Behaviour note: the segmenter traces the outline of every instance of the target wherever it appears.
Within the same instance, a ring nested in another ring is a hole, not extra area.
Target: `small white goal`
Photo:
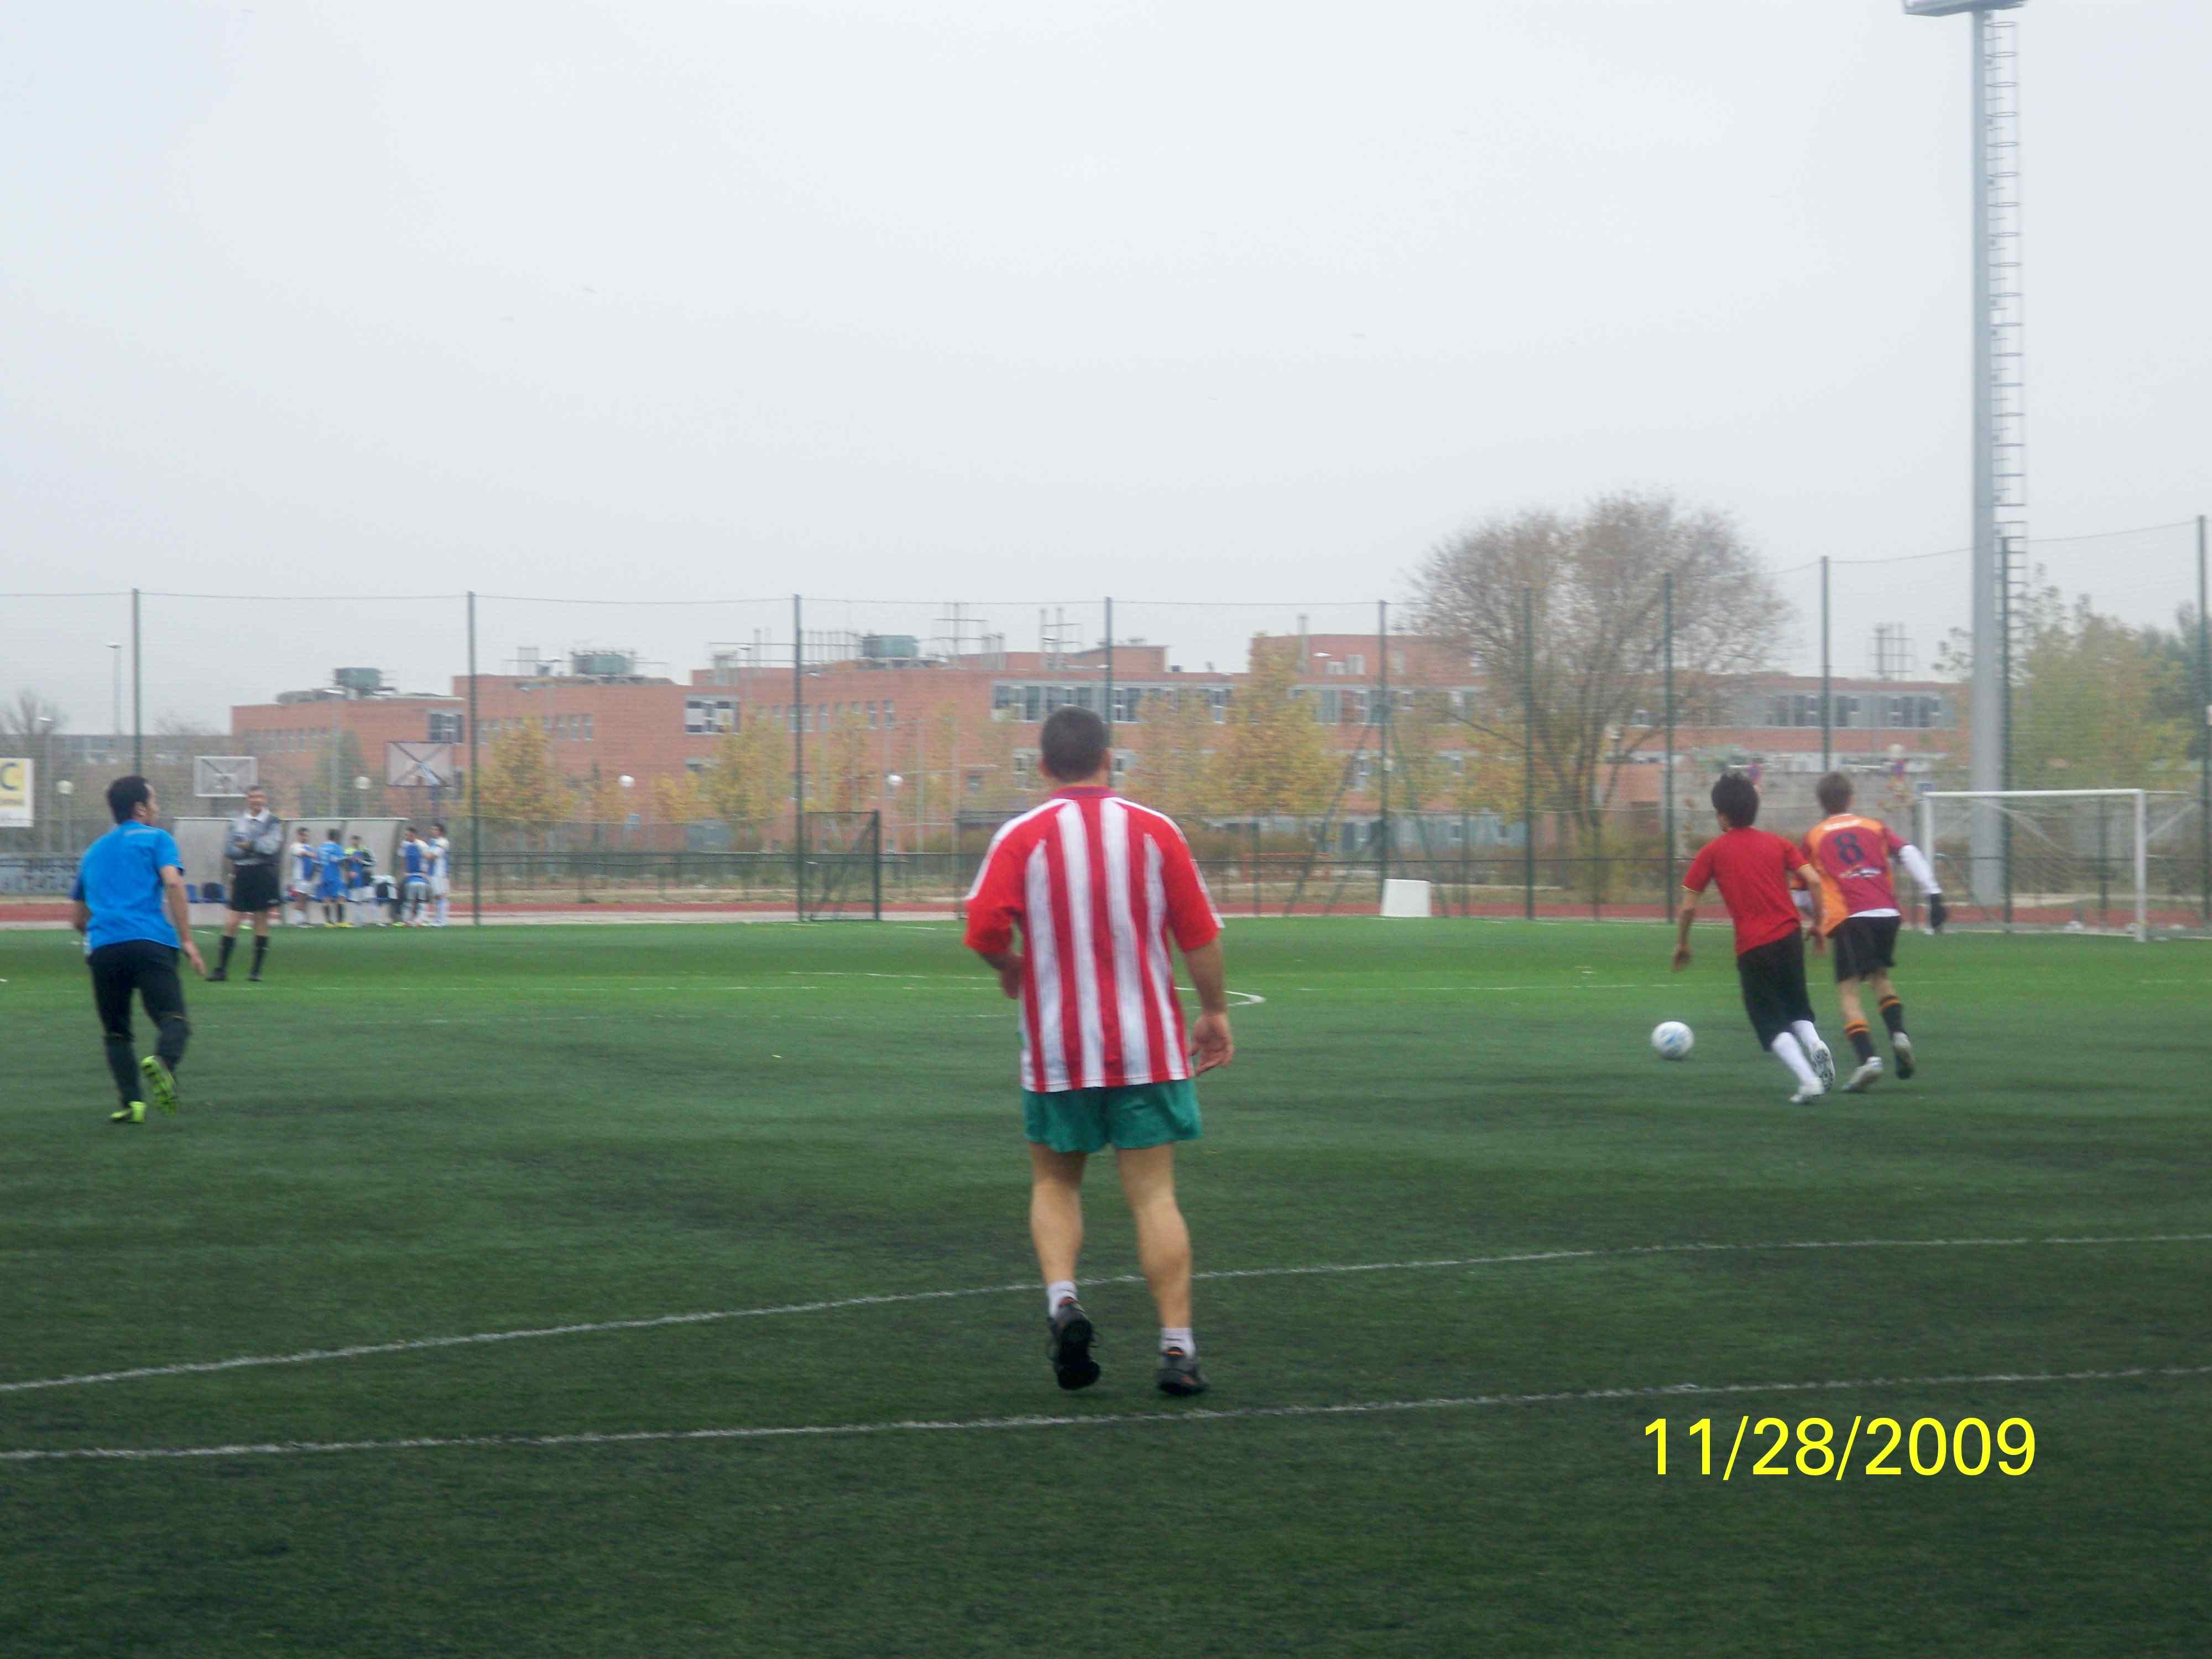
[[[2154,923],[2154,877],[2162,878],[2168,858],[2193,831],[2197,802],[2181,794],[2134,789],[1931,792],[1920,795],[1919,843],[1935,866],[1952,920],[1960,926],[2118,934],[2148,939]]]

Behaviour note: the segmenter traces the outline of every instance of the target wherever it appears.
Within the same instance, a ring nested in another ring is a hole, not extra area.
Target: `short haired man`
[[[1800,1085],[1790,1103],[1802,1104],[1824,1097],[1835,1080],[1832,1056],[1817,1032],[1806,984],[1802,924],[1790,884],[1811,886],[1816,874],[1800,850],[1780,836],[1754,828],[1759,808],[1759,791],[1747,777],[1731,771],[1715,782],[1711,797],[1722,834],[1698,853],[1686,872],[1673,967],[1678,972],[1692,962],[1689,937],[1702,894],[1717,882],[1733,921],[1739,975],[1745,1007],[1760,1042],[1789,1068]]]
[[[425,911],[430,892],[428,877],[431,858],[430,849],[411,824],[404,828],[399,860],[402,877],[402,910],[405,927],[425,927]]]
[[[1931,866],[1919,849],[1899,837],[1881,821],[1851,813],[1854,787],[1847,774],[1831,772],[1815,785],[1816,797],[1829,816],[1808,832],[1802,845],[1806,858],[1819,873],[1816,948],[1822,939],[1832,946],[1840,1008],[1858,1066],[1844,1085],[1845,1092],[1862,1092],[1879,1079],[1883,1070],[1863,1012],[1861,986],[1871,981],[1888,1033],[1899,1079],[1911,1079],[1916,1061],[1900,1000],[1890,975],[1902,919],[1889,868],[1892,859],[1903,863],[1928,898],[1930,927],[1939,930],[1947,918],[1945,903]]]
[[[1096,1332],[1076,1297],[1075,1273],[1083,1233],[1080,1188],[1087,1156],[1112,1145],[1135,1226],[1139,1259],[1162,1323],[1156,1385],[1170,1395],[1194,1395],[1206,1389],[1191,1328],[1191,1247],[1174,1190],[1174,1145],[1201,1133],[1194,1077],[1233,1058],[1218,915],[1182,834],[1170,818],[1113,793],[1108,729],[1091,711],[1064,706],[1048,717],[1041,735],[1041,768],[1060,787],[1047,802],[1000,828],[969,897],[965,941],[997,974],[1006,995],[1020,1000],[1024,1121],[1031,1164],[1030,1226],[1047,1290],[1049,1358],[1061,1389],[1087,1388],[1101,1374],[1090,1352]],[[1187,1040],[1174,984],[1170,942],[1181,948],[1202,1010]]]
[[[149,1097],[165,1112],[173,1113],[178,1104],[174,1078],[189,1040],[190,1028],[176,963],[180,952],[203,976],[207,969],[191,936],[180,854],[172,835],[158,827],[156,795],[146,779],[134,775],[115,780],[106,793],[117,827],[96,841],[82,857],[72,893],[75,927],[83,935],[96,1007],[105,1036],[106,1056],[122,1102],[109,1121],[119,1126],[143,1123]],[[131,1003],[135,992],[156,1028],[156,1054],[137,1059],[132,1036]]]
[[[294,842],[285,852],[289,865],[287,894],[298,908],[298,926],[312,926],[307,909],[319,885],[320,859],[307,827],[298,827]]]
[[[319,864],[317,893],[326,926],[348,927],[345,917],[344,848],[339,838],[342,832],[339,826],[330,827],[325,838],[318,849]]]
[[[375,856],[362,836],[356,833],[351,836],[346,856],[348,895],[349,908],[356,915],[369,915],[374,914],[375,896]]]
[[[225,858],[231,869],[227,915],[216,970],[206,976],[210,982],[225,982],[240,925],[250,915],[253,922],[254,948],[249,982],[259,982],[268,947],[271,912],[280,906],[278,866],[283,857],[283,824],[270,809],[267,792],[258,785],[247,790],[244,810],[231,820],[225,837]]]
[[[451,886],[450,863],[450,842],[444,822],[434,822],[428,844],[430,860],[428,877],[434,917],[433,925],[442,927],[448,924]]]

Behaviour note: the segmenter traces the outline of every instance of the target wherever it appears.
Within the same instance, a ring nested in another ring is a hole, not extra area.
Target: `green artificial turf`
[[[962,1289],[981,1293],[0,1391],[0,1452],[1073,1418],[1079,1422],[800,1437],[369,1449],[143,1462],[1,1461],[0,1648],[10,1654],[2177,1654],[2204,1651],[2212,1435],[2212,1199],[2205,1074],[2212,946],[2072,938],[1907,938],[1900,971],[1923,1075],[1804,1109],[1745,1030],[1723,932],[1675,978],[1662,927],[1334,920],[1239,924],[1228,938],[1240,1056],[1202,1088],[1208,1135],[1181,1167],[1201,1271],[1198,1336],[1215,1389],[1194,1410],[1150,1391],[1152,1320],[1109,1170],[1093,1182],[1085,1297],[1103,1330],[1103,1382],[1077,1396],[1052,1387],[1028,1241],[1012,1013],[946,926],[592,927],[280,934],[264,985],[194,986],[180,1115],[116,1131],[83,970],[65,934],[0,933],[0,1243],[8,1289],[0,1383],[422,1339]],[[1691,1422],[1808,1418],[2027,1419],[2039,1449],[2026,1475],[1780,1478],[1695,1476]],[[1691,1061],[1657,1062],[1646,1033],[1666,1017],[1697,1029]],[[2037,1382],[1907,1381],[2142,1370],[2143,1376]],[[1205,1416],[1475,1397],[1411,1410]],[[1645,1425],[1663,1416],[1676,1472],[1657,1478]],[[1820,1249],[1766,1247],[1874,1240],[2030,1241]],[[1852,1386],[1707,1395],[1686,1389],[1782,1382]],[[1236,1276],[1241,1270],[1364,1265],[1377,1272]]]

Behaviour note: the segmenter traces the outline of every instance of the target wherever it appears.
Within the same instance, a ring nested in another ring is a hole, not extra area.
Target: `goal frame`
[[[2149,791],[2140,788],[2092,788],[2085,789],[2018,789],[1987,791],[1924,791],[1919,797],[1917,815],[1922,848],[1932,865],[1936,856],[1935,805],[1937,801],[1984,802],[2001,810],[2007,802],[2033,799],[2124,799],[2132,805],[2132,854],[2130,861],[2134,887],[2134,924],[2126,931],[2138,942],[2148,942],[2148,811]]]

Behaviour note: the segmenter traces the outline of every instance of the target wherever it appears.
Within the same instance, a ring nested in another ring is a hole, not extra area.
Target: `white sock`
[[[1056,1313],[1062,1301],[1077,1299],[1076,1284],[1072,1279],[1052,1281],[1047,1286],[1048,1316]]]
[[[1171,1349],[1178,1349],[1187,1355],[1195,1357],[1196,1350],[1191,1328],[1170,1328],[1162,1327],[1160,1335],[1160,1346],[1163,1352]]]
[[[1791,1030],[1808,1055],[1826,1046],[1821,1040],[1813,1022],[1807,1020],[1792,1022]]]
[[[1819,1079],[1795,1036],[1788,1032],[1777,1035],[1771,1045],[1771,1051],[1789,1067],[1803,1087],[1819,1088]]]

